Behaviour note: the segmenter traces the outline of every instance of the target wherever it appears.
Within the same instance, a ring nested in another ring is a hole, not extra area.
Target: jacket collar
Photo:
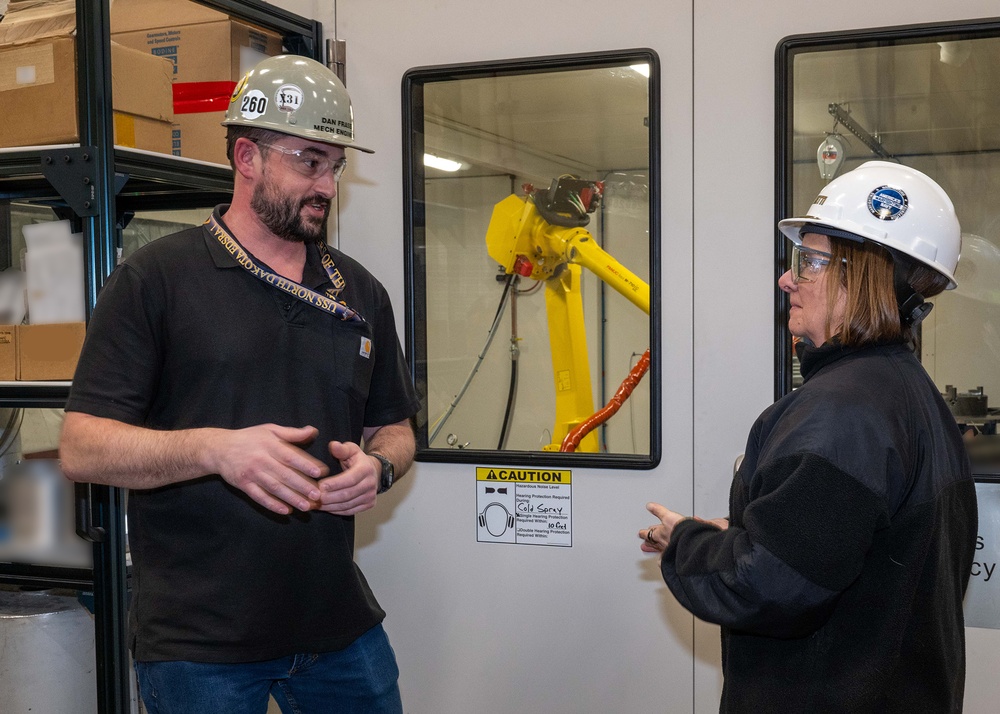
[[[844,346],[835,338],[819,347],[815,347],[805,342],[800,342],[794,347],[800,363],[800,370],[804,383],[828,365],[863,350],[880,347],[903,346],[903,342],[886,342],[869,345],[850,347]]]

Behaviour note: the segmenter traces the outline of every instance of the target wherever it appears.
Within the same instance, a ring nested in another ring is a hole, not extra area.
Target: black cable
[[[493,340],[501,318],[508,295],[514,282],[515,274],[506,275],[503,292],[493,321],[491,325],[486,343],[478,356],[477,361],[461,389],[450,404],[447,410],[431,427],[432,432],[428,439],[428,444],[432,444],[438,434],[459,403],[480,367]]]
[[[518,373],[517,321],[517,296],[519,292],[516,286],[518,280],[514,279],[513,284],[514,289],[510,293],[511,317],[511,370],[508,394],[497,450],[503,450],[508,436],[508,429],[511,419],[516,392]]]
[[[516,359],[512,359],[511,366],[511,375],[508,395],[504,418],[498,443],[497,450],[504,450],[507,437],[507,431],[513,409],[514,399],[516,390],[518,371],[518,363]]]
[[[494,324],[499,318],[504,308],[508,293],[511,289],[514,279],[517,275],[513,273],[506,275],[504,283],[504,288],[493,320]]]

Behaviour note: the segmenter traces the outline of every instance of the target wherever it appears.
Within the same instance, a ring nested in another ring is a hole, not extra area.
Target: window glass
[[[408,353],[423,400],[418,422],[419,458],[426,460],[476,460],[498,451],[508,463],[574,463],[649,469],[659,458],[657,354],[650,355],[653,368],[643,374],[647,348],[658,343],[658,232],[655,202],[657,174],[657,59],[646,50],[410,70],[404,79],[407,237]],[[629,398],[614,399],[619,392],[630,392]]]
[[[905,27],[853,33],[791,37],[778,47],[778,122],[781,141],[778,156],[779,198],[776,218],[803,215],[828,181],[872,159],[897,161],[926,173],[943,187],[953,201],[963,231],[963,247],[956,275],[958,287],[933,299],[934,308],[921,325],[918,348],[922,363],[948,401],[969,439],[982,435],[969,452],[996,452],[996,423],[1000,418],[1000,247],[1000,207],[995,198],[1000,188],[1000,23],[988,22],[961,25]],[[777,319],[778,397],[800,382],[787,328],[787,298],[780,294]],[[776,268],[779,274],[787,268],[790,252],[787,240],[777,231]],[[977,465],[984,470],[995,455]]]

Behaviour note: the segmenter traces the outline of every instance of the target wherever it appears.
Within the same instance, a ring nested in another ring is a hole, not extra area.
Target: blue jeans
[[[377,625],[343,650],[318,654],[300,654],[262,662],[219,664],[182,661],[135,662],[142,701],[149,714],[266,714],[269,695],[273,695],[284,714],[403,714],[398,684],[398,670],[393,650],[381,625]]]

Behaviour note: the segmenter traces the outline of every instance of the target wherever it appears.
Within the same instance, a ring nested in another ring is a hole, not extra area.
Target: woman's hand
[[[686,517],[659,504],[652,502],[647,504],[647,510],[656,517],[660,519],[660,523],[639,531],[638,535],[643,541],[640,547],[643,552],[652,553],[662,553],[669,543],[675,525]],[[718,518],[709,520],[693,517],[697,520],[714,525],[721,530],[728,528],[729,522],[724,518]]]
[[[639,531],[638,535],[642,539],[641,550],[648,553],[662,553],[669,543],[673,528],[685,516],[670,510],[659,504],[651,502],[647,504],[647,510],[661,521],[659,523]]]

